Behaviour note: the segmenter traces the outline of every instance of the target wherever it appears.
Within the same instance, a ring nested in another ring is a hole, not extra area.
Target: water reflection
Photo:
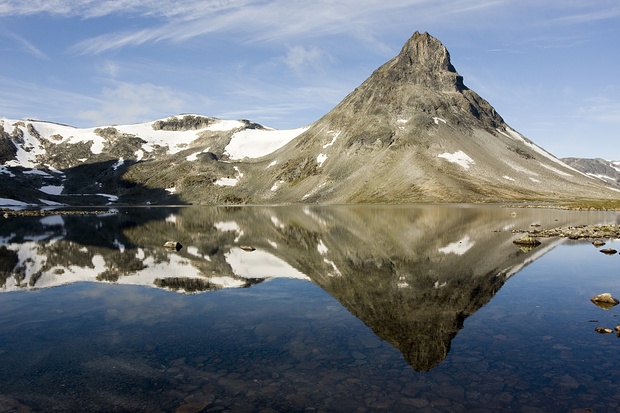
[[[427,371],[438,365],[448,354],[452,340],[463,326],[463,321],[487,303],[510,276],[554,246],[557,240],[545,240],[541,246],[530,252],[521,250],[512,244],[516,236],[509,230],[537,225],[543,228],[599,222],[609,218],[605,213],[577,213],[566,211],[511,209],[497,207],[439,206],[401,207],[397,206],[182,208],[178,209],[146,208],[121,210],[118,214],[98,216],[49,216],[42,218],[13,218],[5,221],[0,231],[0,281],[3,291],[38,289],[85,281],[140,285],[180,292],[193,293],[230,288],[245,288],[272,278],[292,278],[311,281],[329,293],[379,337],[395,346],[415,370]],[[179,251],[167,250],[161,246],[172,239],[185,246]]]

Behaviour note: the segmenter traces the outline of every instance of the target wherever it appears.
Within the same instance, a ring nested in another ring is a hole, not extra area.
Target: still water
[[[342,206],[135,208],[97,216],[60,215],[3,219],[0,231],[0,412],[221,412],[553,412],[620,411],[620,339],[614,334],[598,334],[594,327],[614,328],[620,321],[616,307],[606,311],[589,302],[592,296],[607,291],[620,298],[620,255],[605,256],[587,240],[541,239],[543,245],[526,252],[511,242],[519,236],[511,230],[618,222],[618,213],[568,211],[459,205],[455,206]],[[183,247],[178,251],[162,248],[165,241],[179,241]],[[606,247],[620,248],[620,241],[608,240]]]

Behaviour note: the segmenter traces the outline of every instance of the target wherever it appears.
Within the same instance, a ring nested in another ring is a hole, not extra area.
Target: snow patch
[[[44,186],[38,189],[40,190],[40,191],[50,195],[61,195],[62,191],[64,190],[64,186],[62,185],[57,186],[49,185],[48,186]]]
[[[206,126],[206,130],[215,131],[227,131],[239,128],[245,127],[245,123],[235,120],[218,120],[207,127]]]
[[[118,168],[122,166],[125,162],[123,158],[120,158],[112,167],[112,169],[116,171]]]
[[[506,175],[504,175],[503,178],[509,181],[515,182],[514,181],[516,180]]]
[[[439,117],[433,117],[434,122],[435,122],[438,126],[439,122],[444,122],[442,123],[447,124],[446,120]]]
[[[238,179],[236,178],[219,178],[216,182],[215,180],[215,185],[222,186],[236,186],[238,182]]]
[[[476,244],[466,235],[460,240],[456,242],[451,243],[444,247],[437,250],[440,252],[446,254],[450,254],[450,253],[458,255],[463,255]]]
[[[438,279],[434,284],[434,288],[437,289],[439,289],[445,287],[447,284],[447,282],[444,282],[440,284]]]
[[[43,199],[39,199],[40,202],[45,205],[52,206],[61,206],[66,205],[61,203],[47,200]]]
[[[239,233],[243,233],[239,225],[234,221],[226,221],[224,222],[218,222],[214,224],[215,228],[222,232],[226,232],[230,231]]]
[[[9,175],[10,178],[17,176],[11,172],[4,166],[0,166],[0,173]]]
[[[203,152],[196,152],[186,157],[186,160],[192,162],[197,160],[197,156]]]
[[[322,240],[319,240],[319,243],[317,247],[318,252],[322,255],[323,255],[327,254],[328,250],[328,249],[325,245]]]
[[[117,202],[119,199],[119,197],[115,195],[99,193],[96,195],[108,198],[108,202]]]
[[[231,267],[234,274],[244,278],[289,278],[305,280],[311,280],[307,276],[288,264],[283,260],[265,251],[257,250],[249,253],[239,248],[233,248],[225,256],[227,262]]]
[[[537,145],[527,140],[520,134],[511,128],[507,127],[505,133],[498,129],[496,129],[499,133],[503,135],[511,138],[517,141],[521,142],[541,155],[553,162],[563,167],[573,171],[580,174],[585,175],[579,171],[563,162],[543,149]],[[567,176],[571,177],[572,175],[566,173],[552,167],[546,166],[541,163],[541,165],[561,175]]]
[[[26,206],[30,205],[30,204],[12,199],[6,198],[0,198],[0,205],[3,206]]]
[[[333,145],[341,133],[341,131],[336,131],[338,132],[333,131],[329,131],[326,133],[334,135],[333,136],[332,141],[328,143],[322,146],[325,149]]]
[[[467,170],[471,165],[475,163],[471,157],[470,157],[462,151],[458,151],[452,154],[448,153],[439,154],[438,157],[446,159],[448,162],[455,163]]]
[[[332,276],[339,276],[343,275],[341,273],[333,261],[327,260],[329,259],[324,258],[324,262],[332,267],[333,271],[333,272],[327,274],[327,275]]]
[[[225,177],[218,179],[215,183],[215,185],[224,186],[236,186],[239,181],[243,176],[244,174],[239,171],[238,167],[235,166],[234,168],[237,174],[237,176],[233,178],[229,177]]]
[[[270,190],[273,192],[277,191],[279,189],[280,185],[284,183],[286,181],[281,180],[275,183],[274,183]]]
[[[53,178],[53,176],[46,172],[37,169],[33,169],[31,170],[23,171],[23,174],[35,175],[39,175],[44,177],[47,178]],[[1,166],[0,168],[0,172],[2,172],[1,170]]]
[[[121,243],[121,242],[116,239],[113,241],[113,245],[118,248],[121,253],[123,253],[125,250],[125,245]]]
[[[274,226],[278,227],[276,228],[284,229],[285,227],[285,225],[280,222],[276,216],[271,216],[271,218],[270,219]]]
[[[246,158],[258,158],[273,152],[282,147],[308,129],[308,127],[288,130],[271,130],[249,129],[243,130],[235,133],[223,152],[228,155],[231,160],[240,160]]]
[[[587,175],[600,180],[605,181],[610,181],[615,183],[616,181],[614,178],[606,175],[590,173],[586,173]]]
[[[317,157],[317,162],[319,166],[320,167],[321,167],[323,163],[327,160],[328,156],[324,154],[319,154]]]

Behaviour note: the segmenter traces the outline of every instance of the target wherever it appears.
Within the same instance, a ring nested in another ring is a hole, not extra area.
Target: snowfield
[[[455,163],[467,170],[471,165],[475,163],[474,160],[462,151],[458,151],[452,154],[448,153],[443,153],[438,155],[439,158],[445,158],[448,162]]]
[[[49,122],[26,120],[12,120],[0,117],[0,125],[10,134],[16,126],[23,134],[24,144],[18,147],[17,160],[8,162],[6,166],[21,166],[29,168],[35,168],[37,164],[36,156],[47,153],[36,136],[31,135],[26,125],[31,124],[39,135],[48,139],[56,144],[74,144],[84,142],[91,143],[90,149],[93,154],[101,154],[104,147],[105,140],[95,132],[98,128],[78,128]],[[213,123],[200,129],[183,131],[153,129],[153,124],[158,121],[164,121],[170,118],[165,118],[146,123],[125,125],[118,125],[110,126],[121,133],[136,136],[146,141],[136,155],[138,160],[142,159],[145,152],[151,152],[157,147],[163,147],[168,148],[168,153],[175,154],[185,149],[205,131],[222,132],[243,128],[247,126],[245,122],[234,120],[225,120],[215,119]],[[226,148],[226,152],[231,159],[256,158],[266,155],[278,149],[305,131],[308,127],[289,130],[259,129],[245,129],[234,134],[232,139]],[[194,160],[198,153],[188,156],[188,160]],[[175,118],[182,119],[185,115],[179,115]],[[119,161],[116,168],[123,164]]]
[[[230,142],[225,149],[225,154],[228,154],[231,160],[241,160],[245,158],[259,158],[273,152],[282,147],[308,129],[307,126],[302,128],[287,130],[271,130],[249,129],[243,130],[235,133]]]

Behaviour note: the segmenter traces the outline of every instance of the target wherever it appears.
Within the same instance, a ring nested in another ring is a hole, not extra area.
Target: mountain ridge
[[[277,131],[247,120],[229,121],[192,114],[179,115],[143,124],[80,129],[58,124],[35,121],[0,120],[0,175],[10,177],[0,189],[0,203],[25,204],[199,204],[382,203],[546,201],[610,198],[618,196],[611,187],[562,162],[508,126],[492,105],[467,86],[452,64],[449,52],[441,42],[427,33],[416,32],[404,45],[400,53],[373,72],[371,76],[320,119],[304,128]]]

